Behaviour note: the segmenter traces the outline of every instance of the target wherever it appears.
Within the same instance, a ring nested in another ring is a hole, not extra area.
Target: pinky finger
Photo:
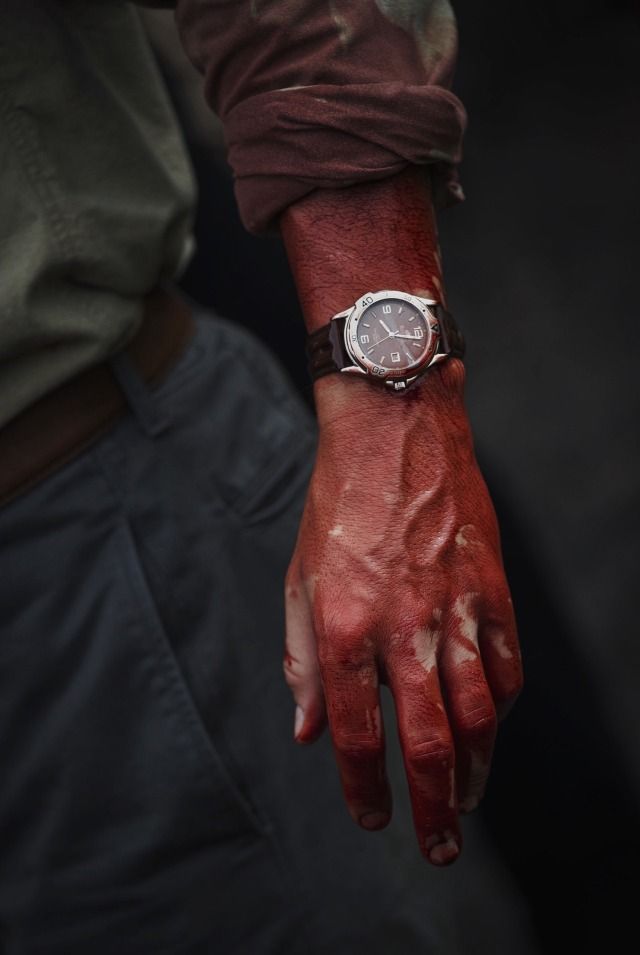
[[[498,623],[493,620],[481,625],[479,632],[479,644],[487,682],[490,688],[499,720],[503,719],[511,709],[523,687],[523,677],[522,660],[513,612],[509,601],[502,618],[504,622]]]

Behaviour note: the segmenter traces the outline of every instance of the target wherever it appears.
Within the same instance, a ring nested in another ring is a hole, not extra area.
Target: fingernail
[[[294,737],[297,738],[302,729],[304,722],[304,712],[300,706],[296,705],[295,711],[294,732]]]
[[[390,816],[388,812],[381,811],[364,813],[360,818],[359,822],[366,830],[373,830],[381,828],[387,824],[390,818]]]
[[[432,836],[427,842],[427,847],[430,861],[436,865],[446,865],[454,861],[460,853],[460,849],[457,840],[451,835],[445,834],[446,838],[443,839],[434,846],[429,847],[433,840]]]

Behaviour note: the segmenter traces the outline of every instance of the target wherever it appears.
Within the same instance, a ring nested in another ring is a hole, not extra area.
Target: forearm
[[[308,331],[312,332],[366,292],[384,289],[400,290],[446,302],[428,168],[411,166],[396,175],[374,183],[363,183],[346,188],[318,190],[290,206],[281,217],[280,226]],[[319,421],[335,420],[344,404],[363,406],[391,403],[397,415],[415,410],[416,400],[428,390],[431,403],[440,395],[450,404],[452,388],[461,390],[463,371],[460,362],[452,361],[433,369],[411,393],[401,397],[350,376],[328,375],[314,384]]]
[[[308,331],[313,331],[328,321],[332,314],[348,306],[364,293],[381,289],[397,289],[443,301],[443,287],[428,169],[411,165],[398,174],[373,183],[362,183],[344,188],[318,190],[287,208],[280,221],[281,231],[296,284]]]

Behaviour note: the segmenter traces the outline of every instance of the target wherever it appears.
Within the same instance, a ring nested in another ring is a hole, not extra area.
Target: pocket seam
[[[196,768],[204,772],[208,782],[223,786],[227,797],[242,813],[253,829],[263,836],[271,836],[273,827],[244,795],[203,724],[189,689],[176,658],[148,583],[133,531],[125,515],[119,515],[116,528],[119,548],[123,557],[123,572],[131,597],[138,624],[154,644],[146,652],[158,651],[153,655],[153,664],[161,675],[165,690],[161,702],[175,722],[177,730],[184,735],[194,755]]]

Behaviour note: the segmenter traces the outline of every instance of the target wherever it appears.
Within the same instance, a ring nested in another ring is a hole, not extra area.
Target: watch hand
[[[400,339],[404,339],[416,341],[422,341],[422,338],[415,335],[403,335],[396,332],[393,337]]]
[[[377,342],[367,350],[367,353],[369,353],[375,349],[380,344],[385,341],[390,337],[394,337],[393,334],[389,334]]]
[[[395,333],[391,331],[384,321],[380,319],[380,323],[384,329],[388,334],[388,337],[394,337]]]

